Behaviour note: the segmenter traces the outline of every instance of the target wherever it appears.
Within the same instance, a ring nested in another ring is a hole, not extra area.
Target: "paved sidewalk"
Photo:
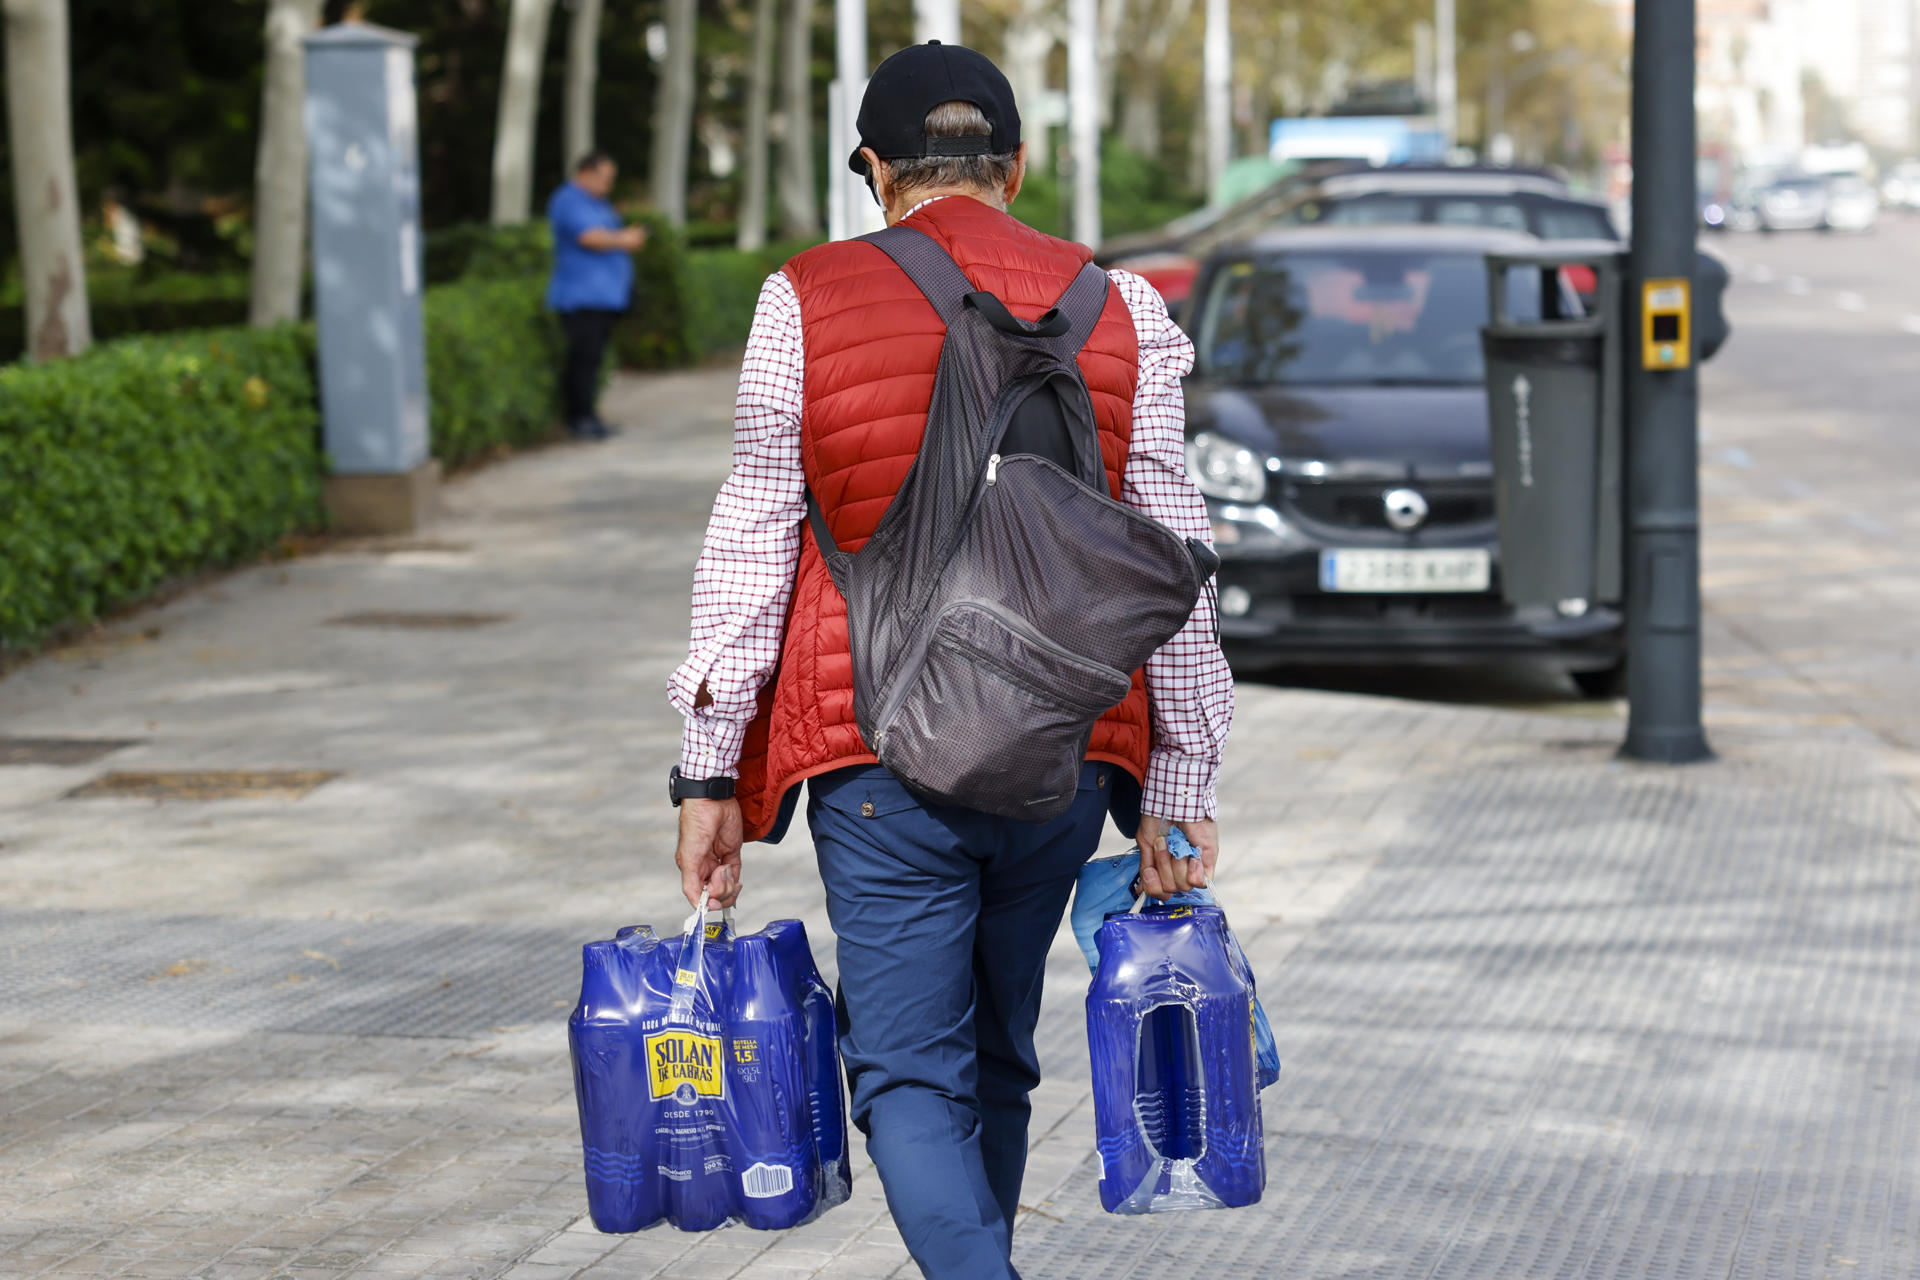
[[[678,747],[663,684],[683,646],[685,594],[703,514],[726,463],[731,378],[708,371],[619,382],[610,407],[630,430],[610,446],[546,449],[454,482],[448,520],[430,535],[244,571],[0,682],[0,1276],[870,1277],[914,1274],[863,1163],[852,1202],[794,1233],[597,1235],[585,1221],[563,1021],[577,981],[577,944],[630,922],[680,919],[661,780]],[[1732,592],[1713,629],[1717,764],[1673,772],[1614,763],[1618,709],[1546,702],[1515,710],[1244,685],[1223,795],[1223,897],[1257,971],[1287,1069],[1265,1097],[1269,1191],[1251,1210],[1120,1220],[1098,1211],[1081,1006],[1085,965],[1065,934],[1051,956],[1033,1155],[1016,1257],[1028,1277],[1910,1276],[1920,1269],[1914,1082],[1920,1078],[1920,826],[1909,753],[1871,713],[1791,676],[1804,656],[1769,600]],[[832,943],[804,836],[748,851],[745,917],[800,916],[831,978]],[[280,793],[236,799],[70,795],[112,771],[310,770]],[[1754,478],[1714,468],[1709,590],[1765,572],[1740,514]],[[1833,530],[1811,519],[1813,551],[1866,572]]]

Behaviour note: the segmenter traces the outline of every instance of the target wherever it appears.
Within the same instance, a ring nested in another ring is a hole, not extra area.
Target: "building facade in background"
[[[1793,164],[1805,147],[1857,140],[1885,158],[1920,154],[1920,0],[1697,0],[1698,123],[1703,152],[1727,156],[1736,163]],[[1634,0],[1602,0],[1613,7],[1624,30],[1631,30]]]

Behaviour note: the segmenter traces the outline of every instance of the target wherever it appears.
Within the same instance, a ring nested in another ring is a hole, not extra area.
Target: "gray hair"
[[[994,155],[930,156],[893,159],[885,162],[895,191],[904,195],[922,189],[963,186],[1000,191],[1012,177],[1018,152]],[[990,136],[993,127],[978,107],[970,102],[954,100],[937,105],[925,117],[924,132],[930,138]]]

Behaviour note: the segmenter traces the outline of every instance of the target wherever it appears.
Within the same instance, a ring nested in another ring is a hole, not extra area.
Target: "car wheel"
[[[1624,696],[1626,692],[1626,661],[1622,659],[1609,667],[1600,669],[1575,671],[1569,673],[1574,683],[1583,697],[1596,700],[1611,700]]]

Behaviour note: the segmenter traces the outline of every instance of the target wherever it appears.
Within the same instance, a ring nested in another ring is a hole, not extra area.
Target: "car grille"
[[[1371,594],[1301,594],[1291,599],[1294,616],[1303,621],[1352,622],[1375,622],[1385,620],[1483,621],[1502,619],[1512,611],[1499,596],[1493,593],[1372,595]]]
[[[1387,520],[1383,495],[1397,488],[1409,488],[1421,494],[1429,506],[1428,516],[1415,532],[1429,530],[1453,530],[1491,524],[1495,516],[1493,491],[1489,482],[1357,481],[1310,482],[1287,479],[1279,486],[1282,509],[1299,520],[1330,529],[1396,532]]]

